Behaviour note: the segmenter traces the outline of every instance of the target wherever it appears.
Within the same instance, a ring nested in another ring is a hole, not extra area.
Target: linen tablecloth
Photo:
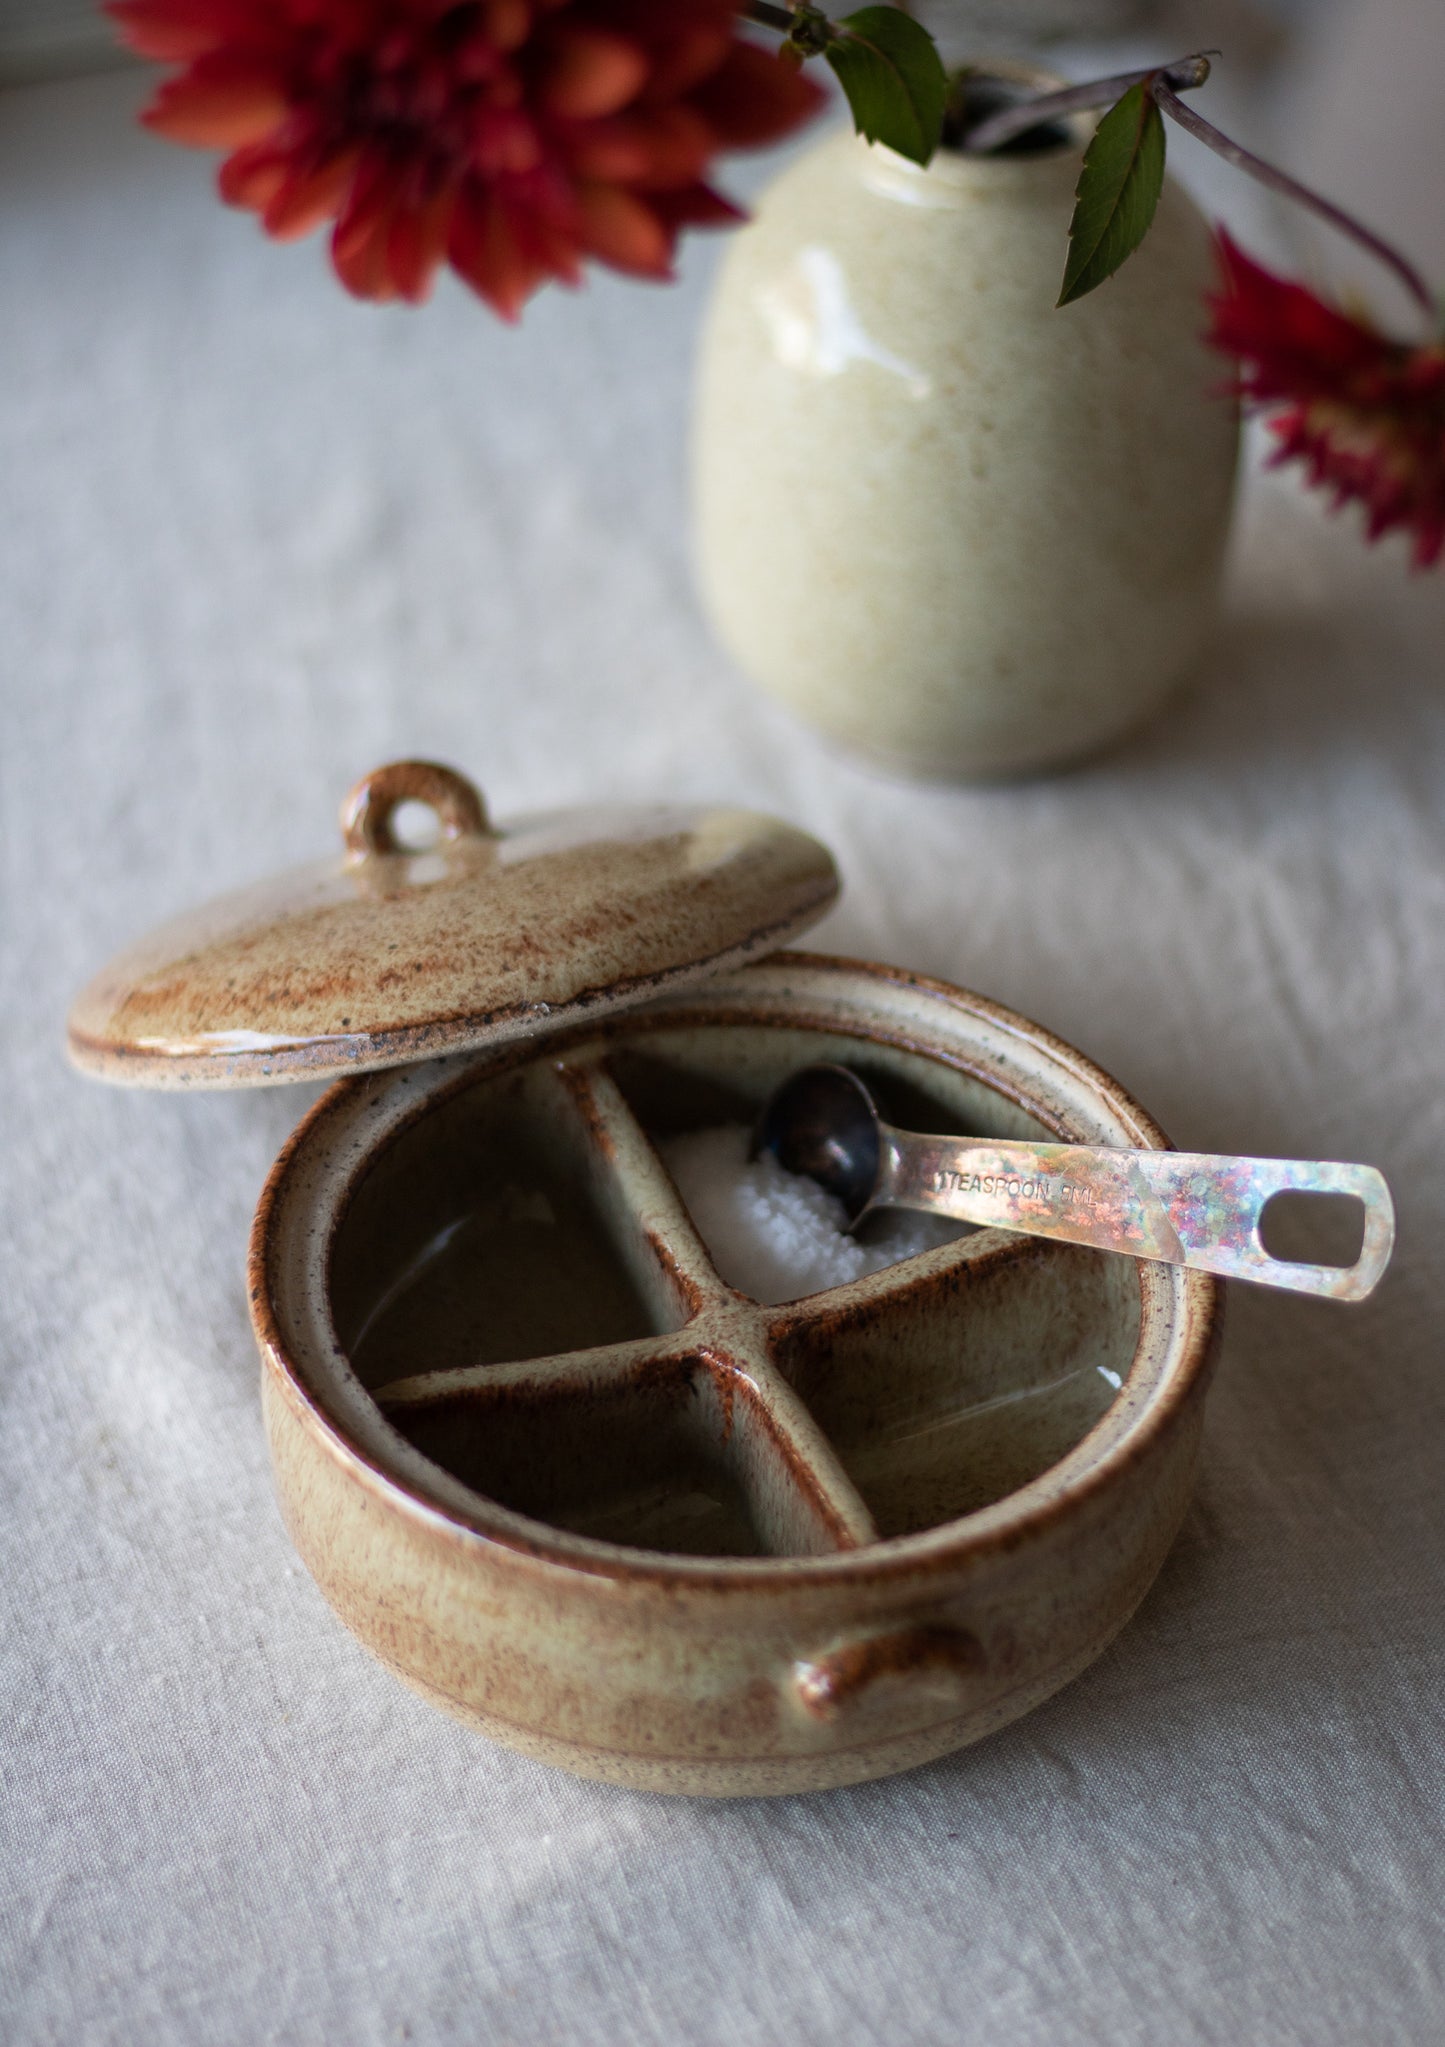
[[[991,790],[924,789],[875,779],[758,698],[707,638],[689,582],[684,457],[690,354],[714,252],[696,247],[672,293],[601,280],[581,300],[544,296],[511,333],[449,285],[423,315],[347,302],[312,244],[279,250],[213,201],[208,167],[133,128],[142,83],[127,75],[0,96],[0,760],[4,861],[0,937],[0,2037],[8,2042],[713,2043],[1427,2043],[1445,2034],[1444,1365],[1439,1334],[1445,934],[1445,585],[1330,520],[1286,478],[1247,477],[1225,627],[1188,693],[1137,740],[1068,777]],[[1391,1177],[1402,1219],[1396,1268],[1360,1310],[1238,1289],[1208,1420],[1197,1500],[1155,1590],[1109,1653],[1055,1700],[974,1750],[899,1779],[812,1798],[708,1805],[587,1786],[492,1747],[413,1699],[335,1621],[289,1547],[272,1498],[241,1279],[251,1205],[307,1091],[182,1098],[110,1092],[69,1072],[61,1048],[68,998],[116,946],[202,895],[330,848],[336,800],[365,767],[421,752],[473,771],[497,813],[580,800],[711,798],[775,810],[830,842],[847,888],[817,942],[962,981],[1041,1019],[1117,1074],[1186,1148],[1373,1160]]]

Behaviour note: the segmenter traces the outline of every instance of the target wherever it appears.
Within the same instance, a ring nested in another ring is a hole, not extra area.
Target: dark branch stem
[[[970,153],[986,154],[1031,129],[1055,119],[1113,104],[1134,86],[1159,79],[1177,90],[1189,90],[1205,84],[1211,72],[1208,53],[1197,53],[1165,66],[1119,74],[1111,77],[1053,91],[999,111],[966,132],[961,146]]]
[[[1268,188],[1296,202],[1352,240],[1391,270],[1432,320],[1438,317],[1437,302],[1422,276],[1406,258],[1351,215],[1234,142],[1182,102],[1161,75],[1153,90],[1159,107],[1189,133],[1234,166],[1242,170]]]
[[[793,12],[788,6],[773,4],[773,0],[746,0],[740,11],[747,19],[785,34],[790,34],[796,24]]]

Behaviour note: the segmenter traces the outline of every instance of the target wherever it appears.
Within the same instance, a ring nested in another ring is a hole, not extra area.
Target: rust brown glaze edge
[[[334,1075],[341,1060],[348,1062],[344,1078],[414,1064],[461,1051],[520,1043],[534,1053],[539,1040],[559,1037],[576,1019],[594,1027],[598,1021],[681,987],[704,982],[772,953],[820,917],[837,895],[837,880],[791,905],[788,916],[755,928],[740,943],[658,973],[616,978],[604,986],[583,988],[544,1020],[526,1003],[479,1015],[466,1011],[395,1031],[280,1040],[265,1049],[178,1056],[164,1048],[144,1050],[105,1044],[68,1022],[66,1044],[69,1062],[84,1074],[111,1084],[156,1090],[229,1089],[308,1083]]]
[[[374,1651],[428,1697],[515,1747],[586,1775],[652,1788],[723,1795],[798,1790],[885,1774],[980,1737],[1052,1691],[1100,1652],[1148,1588],[1187,1504],[1206,1387],[1219,1336],[1219,1287],[1200,1275],[1142,1276],[1141,1357],[1151,1342],[1163,1363],[1142,1406],[1122,1398],[1061,1464],[1008,1499],[944,1527],[846,1553],[808,1559],[716,1560],[663,1556],[562,1534],[447,1485],[378,1419],[368,1447],[325,1406],[288,1353],[275,1306],[290,1196],[301,1198],[361,1089],[396,1090],[397,1081],[339,1083],[310,1114],[279,1159],[257,1213],[250,1260],[253,1313],[262,1350],[267,1417],[283,1510],[300,1550],[333,1605]],[[907,1048],[979,1079],[1049,1123],[1026,1077],[941,1044],[943,1016],[1018,1040],[1023,1067],[1056,1064],[1128,1133],[1109,1141],[1160,1142],[1157,1128],[1099,1068],[1010,1012],[937,982],[851,962],[785,954],[701,996],[557,1039],[555,1049],[594,1035],[641,1040],[652,1030],[771,1023]],[[787,1675],[815,1646],[899,1629],[967,1630],[980,1643],[988,1682],[968,1709],[940,1718],[938,1697],[919,1697],[880,1726],[826,1725],[793,1710],[791,1733],[778,1720]],[[762,1673],[717,1694],[647,1694],[644,1727],[616,1660],[628,1643],[675,1662],[691,1655]],[[430,1084],[388,1135],[456,1089],[536,1053],[519,1047]],[[881,1013],[866,1024],[848,1011],[891,990],[921,1007],[917,1022],[900,1031]],[[1089,1594],[1086,1636],[1069,1621],[1070,1576],[1096,1555],[1108,1564]],[[580,1617],[589,1640],[584,1663],[567,1665],[566,1626]],[[374,1163],[375,1147],[346,1167],[353,1180]],[[1167,1291],[1183,1323],[1159,1324]],[[1021,1646],[1018,1614],[1030,1599],[1035,1610]]]

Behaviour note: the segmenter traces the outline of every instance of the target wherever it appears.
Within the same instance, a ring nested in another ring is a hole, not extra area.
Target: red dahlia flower
[[[588,258],[641,277],[668,277],[679,229],[742,217],[706,180],[717,151],[772,142],[803,122],[823,99],[812,82],[736,34],[735,0],[112,0],[111,10],[128,42],[141,53],[183,67],[160,88],[145,120],[174,141],[230,150],[219,176],[224,199],[258,212],[271,235],[293,238],[333,219],[332,258],[343,283],[359,297],[421,301],[443,259],[508,319],[549,277],[576,284]]]
[[[1279,442],[1273,461],[1303,460],[1313,483],[1332,490],[1337,506],[1354,499],[1363,503],[1371,540],[1395,528],[1411,531],[1416,566],[1436,563],[1445,548],[1445,343],[1410,346],[1390,339],[1364,321],[1342,314],[1299,285],[1269,273],[1223,233],[1219,234],[1222,288],[1212,299],[1211,344],[1239,359],[1239,394],[1252,405],[1283,408],[1269,423]]]

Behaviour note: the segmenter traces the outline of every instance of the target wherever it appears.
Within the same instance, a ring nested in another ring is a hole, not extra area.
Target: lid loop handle
[[[397,808],[408,801],[424,804],[436,814],[444,840],[490,835],[491,829],[482,795],[468,779],[443,764],[417,760],[390,762],[362,778],[350,792],[341,809],[341,823],[349,859],[404,853],[415,850],[397,839],[391,825]]]

